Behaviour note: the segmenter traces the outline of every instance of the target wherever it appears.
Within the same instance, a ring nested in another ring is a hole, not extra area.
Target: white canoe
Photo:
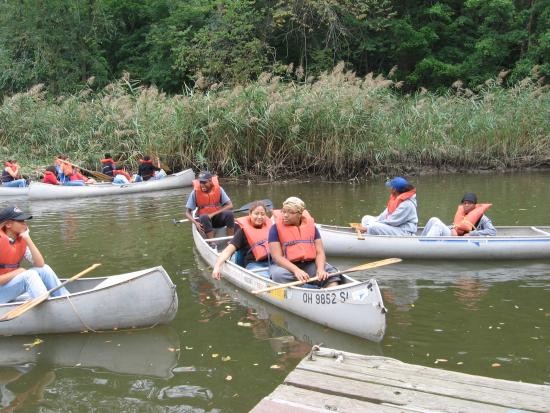
[[[497,237],[452,237],[386,236],[364,234],[364,239],[360,239],[353,228],[318,224],[327,255],[334,256],[366,258],[374,258],[399,257],[404,259],[463,260],[489,260],[550,259],[550,226],[535,227],[517,226],[497,227]],[[418,234],[422,231],[420,227]]]
[[[29,190],[29,186],[23,187],[8,187],[1,185],[0,186],[0,197],[17,197],[24,196],[28,195]]]
[[[66,285],[71,295],[51,298],[20,316],[9,321],[0,322],[0,336],[109,330],[139,327],[149,327],[159,324],[166,324],[174,318],[178,308],[178,300],[175,286],[164,269],[159,267],[107,277],[81,278]],[[22,302],[0,303],[0,316],[22,304]]]
[[[100,183],[92,185],[78,186],[53,185],[35,182],[31,183],[28,193],[30,200],[52,200],[68,198],[72,198],[91,197],[109,195],[120,195],[145,192],[150,192],[191,186],[195,175],[192,169],[188,169],[157,180],[151,180],[120,185],[111,183]]]
[[[379,287],[375,279],[361,282],[345,275],[345,283],[335,288],[325,289],[310,289],[299,287],[292,287],[259,294],[258,297],[278,307],[324,326],[343,332],[375,341],[381,341],[385,332],[385,309]],[[221,269],[225,280],[248,292],[277,285],[275,282],[245,269],[232,262],[226,262]],[[215,262],[219,253],[200,234],[193,225],[193,236],[195,245],[203,259],[212,267]]]
[[[138,329],[130,331],[107,332],[100,334],[83,334],[79,333],[32,336],[24,336],[4,337],[0,338],[0,364],[3,368],[39,364],[57,367],[66,367],[107,371],[123,374],[169,378],[173,376],[173,370],[177,365],[180,343],[178,333],[169,326],[162,326],[151,329]]]

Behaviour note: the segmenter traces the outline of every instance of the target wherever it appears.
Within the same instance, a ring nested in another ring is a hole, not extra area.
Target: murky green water
[[[246,412],[277,386],[316,342],[354,352],[384,355],[407,362],[499,378],[550,384],[550,262],[478,262],[474,263],[408,262],[377,269],[357,277],[377,276],[389,311],[385,339],[378,344],[330,331],[266,305],[251,296],[241,294],[224,282],[210,283],[209,270],[194,251],[189,226],[173,226],[172,217],[182,218],[187,193],[184,189],[142,196],[98,198],[80,201],[38,202],[18,201],[19,206],[33,211],[32,234],[51,266],[64,276],[71,276],[95,262],[103,263],[95,275],[109,275],[163,264],[177,286],[181,305],[176,319],[169,326],[141,331],[93,334],[0,338],[0,406],[19,406],[26,412],[42,407],[48,411]],[[434,214],[449,222],[464,191],[475,191],[481,200],[495,204],[489,213],[496,225],[550,225],[548,183],[550,173],[421,177],[413,181],[417,184],[421,224]],[[341,224],[357,221],[361,215],[381,212],[387,199],[387,189],[379,182],[359,184],[310,181],[262,185],[224,184],[236,207],[258,198],[271,198],[277,205],[290,195],[301,196],[318,222]],[[332,260],[343,269],[362,261],[339,259]]]

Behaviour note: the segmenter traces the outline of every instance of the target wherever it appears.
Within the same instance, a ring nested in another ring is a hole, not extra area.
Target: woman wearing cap
[[[0,210],[0,303],[8,302],[27,292],[33,298],[43,295],[49,290],[61,284],[56,274],[45,262],[43,257],[31,238],[25,221],[33,217],[28,214],[24,213],[17,207],[11,206]],[[25,259],[32,264],[33,268],[26,270],[20,267],[20,262]],[[68,291],[64,287],[50,294],[54,296],[68,295]]]
[[[464,195],[458,208],[453,221],[453,225],[448,226],[442,222],[439,218],[435,217],[430,218],[420,236],[496,236],[496,229],[493,225],[491,219],[484,214],[492,204],[478,204],[476,194],[471,192]]]
[[[274,263],[270,267],[271,279],[279,283],[286,283],[299,280],[305,283],[312,277],[317,276],[319,280],[305,285],[313,288],[328,288],[338,285],[341,276],[330,276],[329,272],[336,272],[336,269],[326,262],[324,247],[318,230],[313,219],[306,209],[303,201],[296,197],[291,197],[284,201],[282,210],[273,212],[275,223],[270,229],[268,239],[271,256]]]
[[[21,177],[20,167],[16,160],[7,160],[4,164],[4,168],[2,172],[2,186],[9,187],[26,187],[26,180]]]
[[[360,230],[371,235],[415,235],[417,230],[418,218],[417,212],[416,191],[415,187],[402,177],[395,177],[385,184],[392,189],[388,200],[386,209],[377,217],[367,215],[362,218]]]
[[[236,260],[237,263],[249,270],[253,270],[258,274],[269,278],[269,249],[267,243],[269,230],[272,224],[267,214],[267,207],[262,201],[255,201],[250,206],[248,216],[238,218],[239,227],[236,231],[232,239],[224,250],[219,255],[212,271],[212,277],[216,279],[221,279],[221,266],[237,251],[241,253],[242,259],[242,263]]]

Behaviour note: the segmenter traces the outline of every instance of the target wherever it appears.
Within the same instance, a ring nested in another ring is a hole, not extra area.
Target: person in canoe
[[[135,176],[135,182],[146,181],[150,179],[161,179],[166,177],[166,173],[159,165],[155,165],[150,155],[145,155],[139,162],[138,172]]]
[[[100,160],[102,167],[101,172],[106,175],[109,176],[114,177],[113,172],[118,169],[117,168],[116,164],[109,152],[104,155],[104,158]]]
[[[376,217],[369,215],[364,216],[361,221],[360,231],[365,232],[371,235],[416,235],[418,220],[417,210],[416,191],[415,187],[402,177],[395,177],[384,184],[391,189],[391,192],[386,207],[382,213]]]
[[[232,202],[224,190],[219,184],[217,176],[208,171],[204,171],[199,174],[197,179],[193,181],[193,189],[188,198],[186,205],[186,216],[197,228],[201,233],[205,234],[207,238],[213,238],[215,233],[215,228],[226,227],[226,234],[230,236],[234,235],[235,218],[232,210],[233,206]],[[192,213],[197,208],[198,220]]]
[[[57,177],[57,169],[55,165],[51,165],[51,166],[46,167],[46,169],[43,176],[42,183],[50,184],[55,185],[60,185],[60,183]]]
[[[452,225],[447,226],[438,217],[433,217],[429,219],[421,235],[422,236],[496,236],[497,232],[490,218],[485,213],[492,204],[478,204],[476,194],[469,192],[464,195],[457,209]]]
[[[330,272],[336,272],[335,268],[326,262],[324,247],[318,230],[313,219],[305,207],[305,203],[298,197],[290,197],[283,202],[282,209],[272,211],[276,222],[270,229],[268,238],[270,251],[273,262],[270,267],[271,279],[279,283],[286,283],[298,280],[305,283],[312,277],[318,276],[318,280],[304,285],[310,288],[330,288],[338,285],[341,280],[340,276],[330,276]]]
[[[30,237],[26,220],[32,219],[32,215],[22,212],[17,206],[10,206],[0,210],[0,303],[8,302],[27,292],[32,299],[44,294],[49,290],[60,285],[61,283],[54,271],[46,264],[42,255]],[[64,287],[52,293],[52,296],[68,295],[68,291]],[[19,266],[23,259],[27,260],[33,267],[27,270]]]
[[[122,165],[119,168],[112,171],[112,176],[114,177],[112,183],[114,184],[123,185],[128,184],[133,182],[133,178],[127,170],[126,166]]]
[[[95,184],[98,182],[96,180],[92,178],[88,178],[88,177],[82,174],[80,168],[75,166],[76,167],[73,167],[72,173],[69,177],[69,181],[73,182],[77,181],[82,182],[86,185],[90,185]]]
[[[268,234],[272,223],[267,214],[267,207],[262,201],[256,201],[251,204],[248,216],[237,218],[238,227],[232,239],[224,250],[219,255],[213,268],[212,277],[216,279],[221,279],[221,266],[235,253],[242,258],[242,263],[238,258],[237,263],[249,270],[255,270],[255,272],[263,276],[269,277],[269,261]]]
[[[17,161],[12,159],[13,160],[6,160],[4,163],[4,168],[2,172],[2,186],[7,187],[25,187],[27,183],[25,179],[22,178],[21,173],[21,169]]]

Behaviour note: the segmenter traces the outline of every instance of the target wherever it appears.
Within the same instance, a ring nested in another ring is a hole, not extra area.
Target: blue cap
[[[398,190],[396,191],[401,191],[405,189],[406,187],[410,185],[410,184],[405,178],[401,177],[395,177],[388,181],[387,181],[385,185],[392,188]]]

